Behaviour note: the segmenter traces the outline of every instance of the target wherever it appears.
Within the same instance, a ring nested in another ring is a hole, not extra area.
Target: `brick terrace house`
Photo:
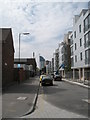
[[[2,87],[5,87],[12,83],[14,79],[13,78],[13,73],[14,59],[14,50],[13,39],[12,32],[11,28],[0,28],[0,30],[2,33],[2,44],[0,44],[1,47],[2,45]]]

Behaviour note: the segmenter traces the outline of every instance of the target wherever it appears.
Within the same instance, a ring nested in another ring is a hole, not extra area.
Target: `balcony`
[[[70,43],[71,46],[73,44],[73,40],[71,40]]]
[[[84,43],[84,46],[85,48],[90,47],[90,41],[86,41],[88,42]]]
[[[85,60],[85,65],[90,64],[90,58],[86,59]]]
[[[90,29],[90,24],[89,24],[85,26],[84,27],[84,34],[87,30],[88,32],[89,27]]]
[[[73,52],[71,52],[71,56],[73,56]]]

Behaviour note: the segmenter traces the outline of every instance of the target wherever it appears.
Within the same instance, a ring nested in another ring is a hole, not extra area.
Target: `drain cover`
[[[26,100],[28,98],[26,97],[18,97],[17,100]]]

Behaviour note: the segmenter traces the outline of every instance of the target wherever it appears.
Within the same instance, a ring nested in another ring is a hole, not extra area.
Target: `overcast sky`
[[[14,44],[15,52],[15,57],[18,57],[18,38],[19,40],[18,35],[19,33],[28,32],[31,34],[27,36],[23,35],[21,37],[21,57],[32,57],[32,52],[36,52],[35,53],[36,58],[38,58],[39,54],[43,56],[44,56],[45,59],[51,60],[52,59],[54,50],[58,47],[58,43],[63,40],[63,38],[64,34],[68,32],[70,30],[72,30],[73,20],[74,15],[76,15],[80,13],[83,8],[87,8],[88,4],[85,2],[62,2],[53,2],[31,2],[34,0],[26,0],[24,3],[24,0],[3,0],[5,1],[0,0],[2,1],[0,5],[0,27],[7,27],[12,28]]]

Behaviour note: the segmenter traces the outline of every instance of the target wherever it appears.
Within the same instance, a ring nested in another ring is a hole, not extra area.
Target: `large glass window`
[[[86,32],[90,27],[90,14],[89,14],[84,21],[84,32]]]
[[[82,39],[80,39],[80,48],[82,45]]]
[[[80,59],[82,62],[82,51],[80,54]]]
[[[79,33],[81,33],[81,25],[79,25]]]
[[[77,55],[75,55],[75,62],[77,62]]]
[[[74,38],[76,38],[76,31],[74,31]]]
[[[84,21],[84,32],[88,30],[88,16]]]
[[[89,49],[85,51],[85,64],[90,64],[90,49]]]
[[[70,41],[71,46],[73,43],[73,36],[72,34]]]
[[[62,55],[62,62],[64,59],[64,55]]]
[[[89,25],[89,29],[90,27],[90,13],[88,17]]]
[[[90,32],[88,32],[84,37],[84,41],[85,43],[84,44],[85,48],[90,46]]]
[[[76,42],[75,44],[75,51],[77,49]]]
[[[71,67],[75,66],[74,65],[74,61],[72,56],[71,61]]]
[[[73,47],[71,47],[71,55],[73,55]]]

